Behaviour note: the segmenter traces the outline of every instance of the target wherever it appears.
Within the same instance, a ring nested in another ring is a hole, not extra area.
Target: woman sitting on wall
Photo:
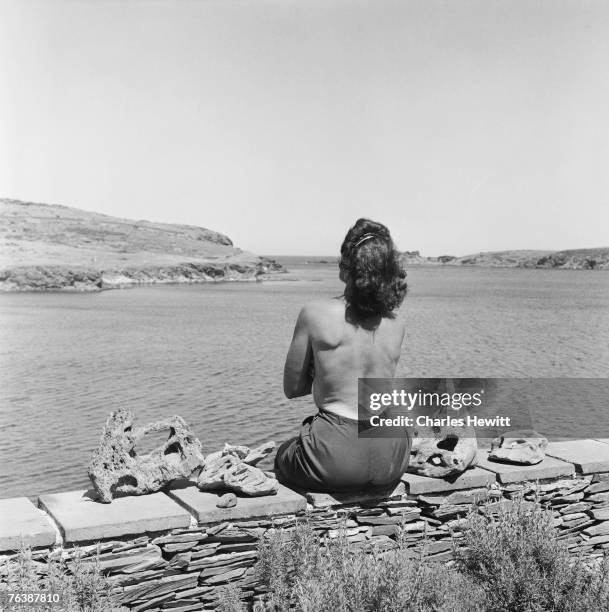
[[[395,314],[406,294],[406,274],[389,232],[385,226],[367,219],[359,219],[348,232],[341,247],[340,278],[345,284],[344,294],[340,297],[312,302],[304,306],[299,314],[284,370],[284,392],[289,399],[312,394],[319,412],[304,420],[299,435],[281,445],[276,455],[275,468],[278,478],[287,483],[310,491],[336,491],[361,490],[367,487],[387,485],[398,480],[407,468],[410,454],[410,438],[406,436],[395,438],[358,437],[358,377],[394,377],[405,332],[404,322]]]

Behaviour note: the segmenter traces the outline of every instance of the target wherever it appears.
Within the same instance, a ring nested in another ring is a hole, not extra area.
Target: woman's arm
[[[301,310],[297,320],[292,341],[286,359],[284,370],[284,377],[283,381],[285,394],[288,399],[307,395],[311,393],[312,385],[312,377],[310,373],[312,371],[313,355],[309,329],[308,313],[306,307]]]

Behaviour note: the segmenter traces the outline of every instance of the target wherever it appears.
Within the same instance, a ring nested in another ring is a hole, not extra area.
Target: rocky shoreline
[[[171,284],[261,280],[274,273],[287,271],[280,264],[236,247],[228,236],[205,227],[125,219],[63,206],[0,199],[0,281],[0,292],[41,292],[45,291],[88,292],[155,284]]]
[[[286,272],[285,268],[273,260],[262,259],[257,263],[230,263],[224,264],[187,262],[182,264],[138,266],[104,270],[81,266],[46,265],[32,266],[17,266],[0,271],[0,292],[95,292],[113,289],[121,289],[147,285],[164,284],[185,284],[238,281],[242,282],[261,281],[274,274]]]
[[[531,251],[525,250],[486,252],[463,256],[442,255],[437,257],[430,257],[422,256],[419,251],[406,251],[401,254],[405,265],[443,266],[491,267],[498,268],[553,269],[584,270],[609,270],[609,246],[608,248],[586,249],[579,249],[560,251]]]

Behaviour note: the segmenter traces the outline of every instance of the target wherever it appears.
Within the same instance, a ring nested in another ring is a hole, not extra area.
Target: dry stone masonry
[[[382,554],[395,547],[397,530],[404,529],[403,539],[414,553],[423,545],[432,560],[445,563],[452,559],[452,532],[457,538],[469,511],[492,516],[510,507],[521,496],[529,504],[542,504],[552,515],[559,536],[573,553],[591,560],[602,556],[609,545],[609,441],[586,440],[547,444],[547,457],[537,465],[512,465],[488,461],[488,451],[478,450],[477,465],[454,477],[431,478],[408,472],[392,490],[370,490],[359,494],[296,492],[278,484],[276,496],[248,497],[237,495],[238,505],[217,507],[227,491],[200,491],[193,480],[176,481],[169,490],[138,497],[116,498],[111,505],[95,502],[92,495],[82,491],[40,496],[37,509],[28,499],[0,500],[0,549],[4,551],[0,566],[0,580],[7,580],[6,568],[22,536],[34,547],[36,561],[43,562],[51,555],[62,555],[70,563],[79,550],[85,561],[93,563],[98,554],[102,571],[108,575],[120,605],[132,611],[181,612],[216,608],[223,585],[233,582],[238,585],[249,603],[264,595],[255,572],[259,544],[271,528],[292,529],[297,521],[308,521],[325,541],[343,535],[354,544]]]

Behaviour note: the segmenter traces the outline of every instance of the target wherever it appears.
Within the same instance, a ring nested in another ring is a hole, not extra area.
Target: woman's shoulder
[[[308,302],[301,308],[301,314],[305,316],[314,318],[334,314],[338,314],[343,315],[345,311],[345,305],[342,298],[320,298]]]

